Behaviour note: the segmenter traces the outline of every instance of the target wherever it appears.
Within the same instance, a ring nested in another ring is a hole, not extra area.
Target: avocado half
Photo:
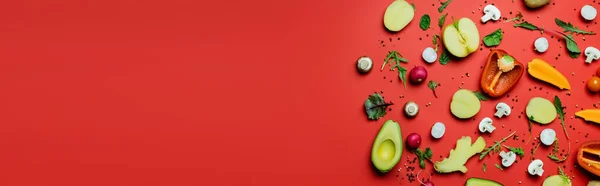
[[[371,160],[375,168],[380,172],[385,173],[391,170],[398,163],[401,158],[403,145],[401,131],[400,127],[398,123],[392,120],[389,120],[384,123],[379,132],[374,142],[372,147]]]
[[[465,186],[503,186],[503,185],[497,182],[490,180],[479,178],[472,177],[467,180]]]

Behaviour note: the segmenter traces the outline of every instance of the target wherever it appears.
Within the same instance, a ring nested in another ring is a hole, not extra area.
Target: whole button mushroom
[[[490,20],[495,20],[493,21],[499,20],[501,15],[500,11],[496,6],[492,5],[486,5],[483,11],[485,14],[481,19],[482,22],[485,23]]]
[[[596,49],[598,48],[592,47],[590,46],[585,49],[584,53],[586,57],[585,63],[590,63],[594,60],[598,60],[600,57],[600,50]]]
[[[511,111],[511,108],[507,104],[503,102],[499,102],[496,106],[496,108],[497,112],[494,115],[499,118],[503,117],[501,116],[506,116],[510,115]]]
[[[409,101],[404,106],[404,112],[407,117],[414,117],[418,114],[419,110],[419,108],[417,104],[415,102]]]
[[[369,72],[372,68],[373,64],[373,62],[370,57],[366,56],[362,56],[364,57],[360,57],[357,61],[357,67],[359,72],[361,73],[365,73]]]
[[[543,172],[544,172],[543,167],[543,162],[541,160],[537,159],[535,160],[533,160],[528,166],[528,173],[535,176],[535,175],[542,176]]]

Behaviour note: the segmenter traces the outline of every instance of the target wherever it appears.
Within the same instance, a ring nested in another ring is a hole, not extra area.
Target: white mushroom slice
[[[500,19],[501,14],[499,9],[496,6],[492,5],[486,5],[483,11],[485,15],[481,18],[481,20],[484,24],[485,23],[490,20],[490,19],[495,21]]]
[[[581,10],[581,15],[585,20],[590,21],[594,19],[595,19],[596,15],[597,15],[597,11],[593,6],[589,5],[584,5]]]
[[[556,138],[556,133],[553,129],[549,128],[547,128],[542,131],[540,135],[540,139],[543,144],[548,146],[553,144]]]
[[[433,126],[431,130],[431,134],[433,138],[438,139],[440,139],[445,133],[445,125],[441,122],[436,122]]]
[[[511,111],[511,108],[507,104],[503,102],[499,102],[496,106],[496,108],[497,112],[494,115],[499,118],[503,117],[501,116],[506,116],[510,115]]]
[[[499,155],[502,159],[502,164],[504,167],[508,167],[512,165],[515,162],[516,158],[516,154],[513,152],[511,151],[507,152],[503,151],[499,153]]]
[[[590,46],[585,49],[584,53],[586,57],[585,63],[590,63],[594,60],[598,60],[600,57],[600,50],[596,49],[598,48],[592,47]]]
[[[492,124],[493,122],[491,118],[487,117],[486,117],[482,119],[479,124],[479,129],[481,133],[487,132],[491,133],[496,129]]]
[[[543,162],[541,160],[537,159],[531,162],[528,167],[528,173],[532,175],[535,175],[542,176],[543,172],[544,172],[543,167]]]
[[[544,37],[540,37],[535,40],[534,45],[536,51],[541,53],[546,52],[549,46],[548,40]]]
[[[437,54],[435,50],[431,47],[428,47],[424,49],[422,53],[422,58],[428,63],[434,63],[437,59]]]

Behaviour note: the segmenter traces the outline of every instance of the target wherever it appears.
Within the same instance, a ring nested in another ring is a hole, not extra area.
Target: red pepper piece
[[[600,141],[589,141],[582,144],[578,151],[577,157],[577,161],[580,166],[581,167],[593,174],[597,176],[600,176]]]
[[[498,64],[498,59],[507,54],[504,50],[499,49],[495,49],[490,52],[487,62],[483,69],[481,79],[481,87],[483,91],[487,94],[492,97],[498,97],[503,95],[511,89],[518,81],[524,73],[524,66],[519,62],[515,58],[514,63],[514,68],[507,72],[503,72],[499,69]]]

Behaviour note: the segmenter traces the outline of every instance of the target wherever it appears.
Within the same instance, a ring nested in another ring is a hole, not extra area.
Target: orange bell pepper
[[[597,176],[600,176],[600,141],[589,141],[582,144],[578,151],[577,157],[577,161],[580,166],[591,173]]]
[[[490,52],[487,62],[483,69],[481,79],[481,87],[483,91],[491,97],[498,97],[503,95],[511,89],[518,81],[524,73],[524,66],[518,61],[511,56],[507,54],[504,50],[499,49],[495,49]]]

